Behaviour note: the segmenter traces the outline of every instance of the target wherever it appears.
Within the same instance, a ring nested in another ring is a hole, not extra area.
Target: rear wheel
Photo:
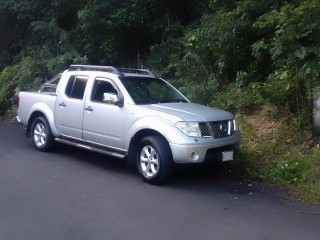
[[[140,142],[138,149],[136,153],[136,161],[139,172],[143,179],[147,182],[151,184],[162,184],[167,183],[171,176],[172,176],[174,165],[171,152],[170,147],[168,143],[163,137],[157,136],[150,136],[143,138]]]
[[[31,127],[31,131],[32,141],[36,149],[40,151],[46,151],[51,150],[54,144],[54,138],[47,120],[45,117],[41,116],[34,119],[34,120]]]

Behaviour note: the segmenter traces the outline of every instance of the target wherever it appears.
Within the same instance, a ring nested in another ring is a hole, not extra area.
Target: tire
[[[54,138],[47,120],[45,117],[41,116],[34,119],[31,126],[31,136],[33,144],[37,150],[44,152],[48,151],[52,149],[54,145]]]
[[[137,149],[136,156],[136,161],[139,172],[145,182],[156,185],[166,184],[170,179],[172,175],[174,167],[174,164],[170,147],[167,141],[163,137],[157,136],[149,136],[142,139]]]

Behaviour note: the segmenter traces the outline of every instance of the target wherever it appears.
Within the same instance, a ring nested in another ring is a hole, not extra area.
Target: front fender
[[[137,120],[131,125],[128,131],[127,136],[125,139],[125,145],[126,149],[129,149],[130,142],[133,137],[139,132],[145,130],[152,130],[160,133],[168,142],[169,143],[174,143],[185,142],[187,141],[186,136],[174,126],[174,123],[163,118],[154,116],[147,116],[149,117],[144,117]]]

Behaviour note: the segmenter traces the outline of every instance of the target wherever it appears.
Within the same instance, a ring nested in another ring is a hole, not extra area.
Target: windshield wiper
[[[162,103],[179,103],[183,102],[186,103],[187,101],[183,99],[179,99],[181,100],[163,100],[159,102]]]
[[[141,101],[137,103],[138,105],[153,104],[169,103],[185,103],[189,102],[183,99],[180,100],[154,100],[146,101],[148,100]]]

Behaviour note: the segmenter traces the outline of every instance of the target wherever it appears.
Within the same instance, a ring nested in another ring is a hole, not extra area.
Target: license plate
[[[230,151],[226,151],[222,152],[222,161],[224,162],[228,161],[232,161],[233,159],[233,150],[228,150]]]

